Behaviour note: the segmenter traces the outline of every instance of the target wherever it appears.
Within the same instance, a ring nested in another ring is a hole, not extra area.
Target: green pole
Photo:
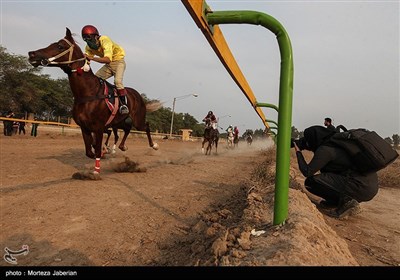
[[[219,24],[240,24],[244,23],[247,24],[260,25],[268,29],[276,35],[280,51],[281,59],[280,84],[279,91],[279,108],[278,117],[279,131],[277,142],[276,175],[275,188],[274,219],[273,224],[276,225],[284,223],[288,214],[288,193],[289,185],[290,153],[291,125],[292,113],[293,83],[293,77],[294,69],[293,64],[292,49],[290,39],[284,27],[274,18],[264,13],[253,11],[216,11],[212,12],[207,12],[206,16],[208,23],[212,25]]]
[[[264,121],[269,122],[275,124],[277,127],[278,125],[278,123],[272,120],[267,119]]]
[[[261,103],[257,102],[256,105],[258,107],[265,107],[272,108],[278,112],[279,114],[279,109],[276,105],[268,103]]]

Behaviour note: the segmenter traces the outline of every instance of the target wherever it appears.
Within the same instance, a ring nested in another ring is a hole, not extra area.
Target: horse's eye
[[[57,45],[57,46],[59,50],[61,50],[65,48],[60,44]]]

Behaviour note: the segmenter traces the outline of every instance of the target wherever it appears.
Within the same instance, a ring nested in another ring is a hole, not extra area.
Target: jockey
[[[226,130],[226,131],[228,134],[228,136],[231,132],[233,135],[233,127],[234,126],[230,125],[229,126]]]
[[[234,128],[234,134],[237,139],[239,136],[239,131],[236,125]]]
[[[115,85],[122,104],[120,108],[120,114],[128,114],[129,110],[127,106],[127,92],[123,84],[123,78],[126,67],[126,64],[124,59],[125,55],[124,49],[119,45],[114,42],[107,36],[103,35],[99,35],[97,28],[91,25],[87,25],[82,28],[82,38],[88,44],[85,48],[85,55],[88,60],[92,60],[104,64],[96,73],[95,75],[105,80],[113,76]]]
[[[202,121],[207,123],[208,120],[209,122],[209,126],[213,127],[215,130],[217,122],[217,118],[215,116],[212,111],[209,111],[207,115],[204,117]]]

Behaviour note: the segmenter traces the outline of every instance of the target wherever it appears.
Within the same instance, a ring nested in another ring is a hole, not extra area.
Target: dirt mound
[[[338,236],[325,222],[322,215],[299,188],[299,184],[292,180],[289,195],[289,218],[283,226],[273,226],[274,184],[274,154],[271,150],[265,153],[267,159],[255,169],[250,179],[244,182],[240,190],[225,204],[216,205],[215,209],[204,212],[197,223],[186,231],[180,240],[175,240],[175,245],[167,248],[164,252],[165,256],[160,259],[167,260],[160,265],[213,266],[300,266],[335,266],[339,265],[354,266],[358,264],[351,254],[345,241]]]

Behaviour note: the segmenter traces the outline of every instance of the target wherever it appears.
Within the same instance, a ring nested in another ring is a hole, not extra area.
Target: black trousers
[[[348,199],[354,199],[360,202],[370,201],[378,192],[378,177],[376,172],[365,174],[361,174],[357,172],[349,170],[346,174],[322,173],[310,177],[305,180],[306,189],[310,192],[326,200],[330,204],[339,205],[339,202]]]

